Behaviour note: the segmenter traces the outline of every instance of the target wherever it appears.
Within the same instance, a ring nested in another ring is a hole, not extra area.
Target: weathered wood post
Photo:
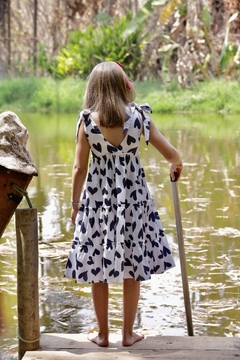
[[[24,353],[28,350],[36,350],[39,346],[40,329],[39,320],[38,274],[38,229],[37,210],[32,207],[31,203],[26,190],[33,176],[37,176],[38,172],[26,149],[26,145],[29,135],[27,130],[16,114],[10,111],[7,111],[0,114],[0,202],[0,237],[1,237],[15,210],[16,214],[17,265],[17,284],[18,306],[18,327],[19,349],[19,360],[23,359]],[[24,195],[30,208],[28,209],[16,209],[19,204],[22,199]]]
[[[35,350],[39,348],[40,329],[39,318],[39,307],[38,284],[38,232],[37,209],[33,208],[25,209],[17,209],[15,214],[16,224],[17,250],[17,285],[18,307],[18,358],[21,360],[27,350]]]

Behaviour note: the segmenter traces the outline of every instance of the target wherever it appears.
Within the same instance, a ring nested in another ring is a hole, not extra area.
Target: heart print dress
[[[139,151],[140,138],[143,133],[147,144],[149,140],[150,119],[147,113],[151,111],[150,107],[146,104],[140,106],[132,102],[126,113],[126,120],[124,124],[125,137],[117,148],[106,140],[93,120],[89,110],[82,111],[79,116],[77,126],[77,133],[82,120],[84,124],[84,128],[91,150],[91,159],[88,174],[84,188],[78,213],[76,219],[73,242],[66,265],[65,276],[76,279],[77,283],[120,282],[127,278],[132,278],[138,281],[149,280],[152,274],[160,274],[175,266],[174,260],[155,205],[148,188],[143,167],[140,160]]]

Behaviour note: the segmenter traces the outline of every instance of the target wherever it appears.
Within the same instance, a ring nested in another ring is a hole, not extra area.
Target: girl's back
[[[122,125],[115,127],[105,127],[100,125],[100,122],[99,117],[97,112],[90,113],[93,120],[99,129],[101,133],[108,142],[114,146],[117,147],[120,145],[123,140],[125,136],[124,132],[123,131],[123,125]]]

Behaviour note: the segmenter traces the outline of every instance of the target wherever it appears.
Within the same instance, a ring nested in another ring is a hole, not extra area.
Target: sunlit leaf
[[[233,14],[228,21],[228,23],[231,23],[232,22],[238,17],[239,13],[237,12]]]
[[[158,1],[154,1],[152,2],[152,6],[161,6],[165,4],[168,0],[156,0]]]
[[[179,47],[179,45],[177,44],[169,44],[165,45],[158,49],[159,52],[166,52],[174,50],[174,49]]]
[[[161,37],[165,40],[170,40],[170,36],[166,34],[165,34]]]
[[[205,7],[204,5],[203,9],[202,18],[204,23],[208,30],[210,28],[212,20],[211,17],[211,15],[206,5]]]
[[[230,60],[236,53],[237,47],[234,53],[233,55],[231,51],[229,48],[229,39],[230,23],[236,19],[239,13],[237,12],[231,16],[226,25],[226,29],[224,41],[220,57],[220,60],[222,69],[225,69]]]
[[[177,6],[181,4],[182,0],[169,0],[168,2],[163,9],[160,14],[159,20],[161,24],[166,24],[169,20],[171,16],[172,16],[174,11]]]

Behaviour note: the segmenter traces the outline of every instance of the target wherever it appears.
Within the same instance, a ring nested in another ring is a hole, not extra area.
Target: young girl
[[[138,304],[141,281],[150,279],[152,274],[159,274],[175,266],[169,245],[165,236],[158,213],[148,188],[139,156],[139,146],[141,134],[145,137],[146,143],[150,142],[170,163],[170,174],[173,180],[177,180],[181,174],[182,168],[182,162],[178,152],[161,134],[147,114],[151,110],[148,105],[140,106],[134,103],[135,92],[131,83],[122,68],[121,64],[113,62],[104,62],[96,65],[89,77],[85,94],[84,102],[85,110],[80,113],[77,125],[77,140],[72,180],[72,211],[71,218],[75,228],[74,239],[66,266],[65,276],[75,278],[78,283],[91,283],[94,308],[99,329],[98,335],[88,339],[100,346],[108,346],[109,342],[108,311],[108,282],[123,282],[123,314],[122,345],[129,346],[145,337],[132,332]],[[88,174],[81,201],[79,200],[88,170]],[[91,151],[91,161],[88,167],[89,152]]]

